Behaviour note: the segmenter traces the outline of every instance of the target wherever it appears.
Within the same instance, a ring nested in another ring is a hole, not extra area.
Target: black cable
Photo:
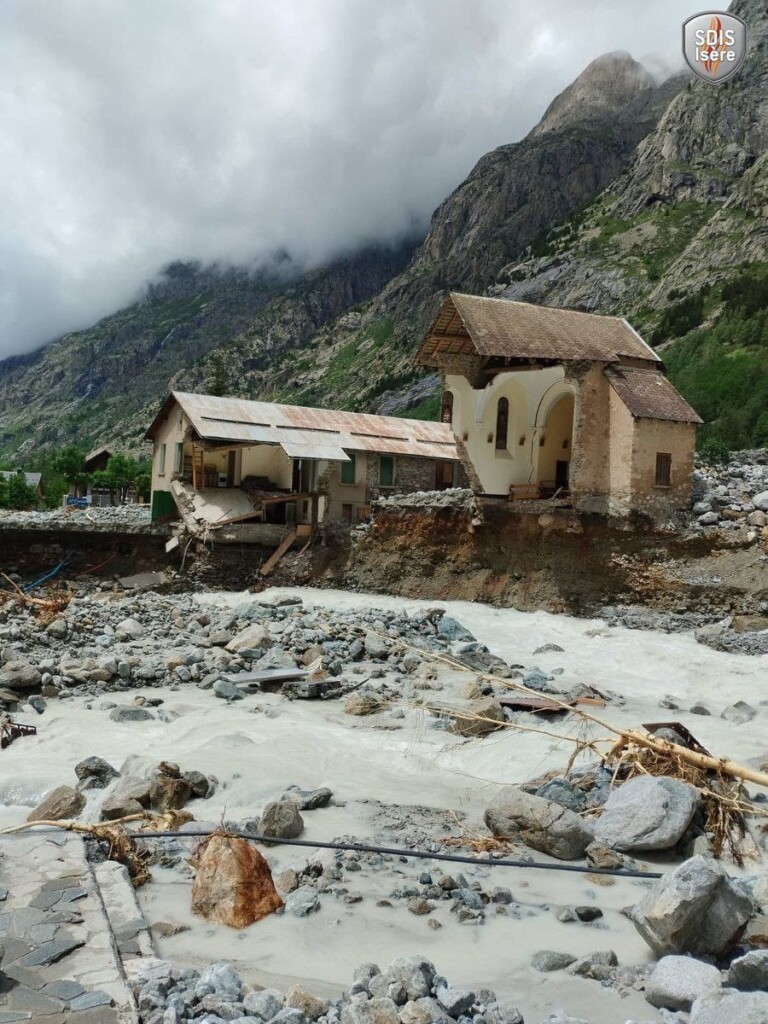
[[[279,839],[252,833],[222,833],[231,838],[239,838],[269,846],[280,845],[319,849],[326,849],[365,853],[379,853],[408,858],[413,858],[496,867],[526,868],[621,877],[658,879],[663,877],[663,873],[621,869],[600,868],[570,864],[559,864],[503,858],[477,858],[464,855],[439,853],[357,843],[328,842],[294,839]],[[188,839],[205,838],[217,834],[217,830],[196,832],[162,831],[130,833],[131,837],[140,839],[149,838],[155,839],[176,838]],[[54,828],[45,828],[38,831],[61,831]],[[21,835],[25,833],[15,833],[2,836]]]

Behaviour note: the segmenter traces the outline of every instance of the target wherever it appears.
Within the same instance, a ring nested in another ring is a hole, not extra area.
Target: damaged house
[[[440,370],[443,386],[441,420],[452,427],[465,469],[476,492],[519,499],[564,498],[580,510],[620,514],[637,511],[656,516],[690,505],[696,427],[702,420],[666,378],[661,360],[625,319],[449,292],[419,350],[416,363]]]
[[[358,522],[368,517],[370,501],[384,494],[448,488],[465,482],[453,434],[448,424],[176,392],[171,392],[146,435],[154,444],[152,475],[152,518],[180,514],[193,530],[238,526],[231,539],[270,543],[293,533],[296,537],[309,536],[316,524],[337,521]]]

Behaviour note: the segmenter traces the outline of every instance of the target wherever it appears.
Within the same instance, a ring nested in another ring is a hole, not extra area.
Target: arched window
[[[454,398],[453,393],[449,391],[444,391],[442,398],[440,420],[443,423],[451,424],[453,416],[453,406]]]
[[[507,450],[509,417],[509,402],[507,398],[503,397],[498,400],[497,406],[496,423],[495,446],[496,450]]]

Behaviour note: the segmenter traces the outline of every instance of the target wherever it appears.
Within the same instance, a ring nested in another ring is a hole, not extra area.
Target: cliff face
[[[41,445],[71,441],[112,443],[128,449],[138,447],[150,414],[170,387],[203,388],[213,360],[227,365],[232,392],[248,397],[374,410],[387,400],[395,411],[409,402],[394,395],[417,376],[411,362],[414,347],[447,287],[480,292],[497,282],[500,269],[518,258],[533,241],[582,206],[627,167],[638,143],[655,125],[682,82],[678,79],[659,87],[630,55],[618,53],[596,59],[549,107],[540,123],[520,142],[498,148],[481,159],[466,180],[435,211],[427,237],[419,248],[371,249],[299,279],[274,272],[257,276],[174,265],[142,300],[86,330],[68,335],[31,356],[0,363],[0,452],[29,455]]]

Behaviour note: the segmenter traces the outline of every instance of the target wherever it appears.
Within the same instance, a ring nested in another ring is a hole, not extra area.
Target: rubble
[[[759,531],[768,523],[768,449],[733,451],[725,464],[706,464],[698,458],[694,478],[694,501],[692,516],[696,529],[710,529],[733,530],[743,527],[751,527]]]

